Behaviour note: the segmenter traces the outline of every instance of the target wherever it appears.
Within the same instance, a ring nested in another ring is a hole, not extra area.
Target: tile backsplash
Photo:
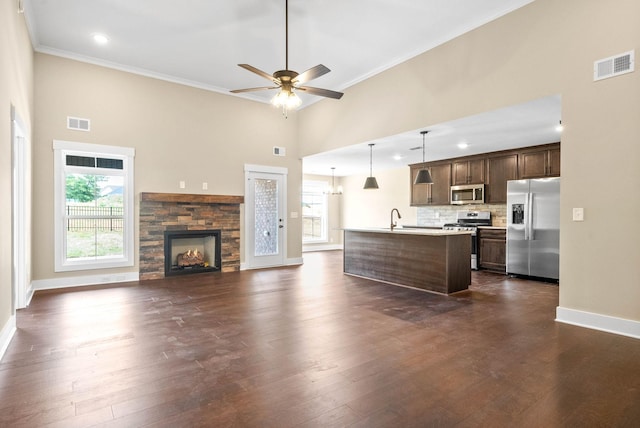
[[[436,226],[440,227],[446,223],[454,223],[456,220],[456,215],[457,211],[490,211],[493,226],[506,226],[506,204],[472,204],[460,206],[452,205],[433,206],[417,207],[417,221],[418,225],[427,226]]]

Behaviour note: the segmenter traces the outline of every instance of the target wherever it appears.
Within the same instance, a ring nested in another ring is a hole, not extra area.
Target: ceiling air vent
[[[634,71],[634,50],[628,52],[600,60],[594,62],[594,81],[596,81],[615,76],[628,73]]]
[[[91,120],[87,119],[72,117],[67,117],[67,128],[69,129],[83,131],[90,131],[90,121]]]

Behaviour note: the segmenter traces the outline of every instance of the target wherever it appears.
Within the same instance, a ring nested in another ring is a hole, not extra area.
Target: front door
[[[287,172],[286,168],[265,167],[252,165],[245,165],[245,229],[246,267],[250,269],[284,265],[286,250],[286,184]]]

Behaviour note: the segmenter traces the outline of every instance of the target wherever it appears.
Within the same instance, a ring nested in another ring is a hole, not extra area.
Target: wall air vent
[[[79,118],[75,117],[67,117],[67,128],[69,129],[83,131],[90,131],[90,120],[88,119]]]
[[[628,52],[600,60],[594,62],[594,81],[596,81],[632,72],[634,71],[634,50]]]
[[[284,147],[280,147],[274,146],[273,149],[273,155],[278,156],[285,156],[286,152],[285,148]]]

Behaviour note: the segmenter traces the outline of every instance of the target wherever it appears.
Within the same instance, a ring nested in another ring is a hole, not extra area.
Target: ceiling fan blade
[[[229,91],[232,93],[238,93],[251,92],[265,90],[277,89],[280,87],[278,86],[275,86],[271,87],[258,87],[241,89],[233,90]]]
[[[312,87],[305,86],[303,87],[297,87],[294,89],[304,91],[310,94],[320,96],[336,99],[340,99],[343,95],[343,93],[330,90]]]
[[[280,83],[273,76],[267,73],[248,64],[237,64],[241,67],[245,69],[263,77],[275,83]]]
[[[331,71],[324,65],[320,64],[307,70],[298,75],[294,80],[294,84],[302,84],[306,82],[319,77]]]

